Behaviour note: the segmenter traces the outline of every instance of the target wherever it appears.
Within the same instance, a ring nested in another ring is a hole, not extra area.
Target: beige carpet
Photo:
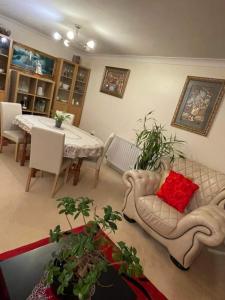
[[[51,199],[49,195],[53,178],[51,175],[45,174],[43,178],[34,179],[29,193],[24,192],[25,184],[28,171],[28,167],[21,167],[13,159],[14,146],[8,146],[3,149],[4,153],[0,154],[0,252],[8,250],[37,240],[47,236],[50,229],[59,223],[63,229],[69,229],[66,220],[63,216],[59,216],[57,212],[56,203],[55,199]],[[124,221],[119,224],[119,229],[115,236],[110,236],[114,241],[125,240],[128,244],[136,247],[141,258],[144,269],[146,275],[168,299],[179,300],[225,300],[225,256],[212,253],[205,250],[201,254],[188,272],[183,272],[178,269],[171,263],[166,249],[148,235],[136,224],[130,224]],[[110,204],[115,210],[121,210],[123,200],[124,190],[120,175],[109,167],[104,165],[101,173],[98,187],[93,190],[93,170],[84,165],[81,172],[80,181],[76,187],[69,182],[59,190],[56,196],[88,196],[95,200],[95,204],[98,210],[105,205]],[[80,219],[74,223],[74,227],[82,224],[82,220]]]

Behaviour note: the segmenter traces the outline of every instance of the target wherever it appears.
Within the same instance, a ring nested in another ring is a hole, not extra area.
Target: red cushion
[[[199,187],[198,185],[194,183],[189,179],[180,174],[173,171],[170,171],[170,172],[165,181],[159,190],[156,194],[159,197],[164,201],[182,213],[183,213],[185,208],[188,204],[193,194]]]

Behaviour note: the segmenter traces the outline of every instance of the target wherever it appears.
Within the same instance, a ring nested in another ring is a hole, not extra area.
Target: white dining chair
[[[0,102],[0,115],[1,125],[0,123],[1,129],[0,149],[0,153],[1,153],[3,149],[4,139],[9,140],[15,143],[16,144],[15,155],[15,160],[18,161],[18,160],[20,145],[23,144],[24,138],[24,131],[19,128],[15,125],[13,125],[13,121],[17,115],[22,115],[22,109],[21,104],[17,103],[4,102]]]
[[[69,125],[73,125],[75,117],[75,115],[70,113],[65,112],[57,110],[56,111],[57,114],[69,115],[71,117],[67,119],[64,121],[64,123]]]
[[[104,157],[105,157],[108,150],[115,136],[114,132],[113,134],[112,132],[109,137],[107,139],[104,146],[103,152],[101,156],[97,158],[83,158],[83,161],[87,163],[91,168],[95,169],[95,176],[94,183],[94,187],[96,187],[98,183],[100,170]]]
[[[30,164],[29,163],[30,170],[28,176],[26,187],[26,192],[30,191],[29,190],[30,184],[32,176],[34,176],[36,171],[39,170],[55,174],[55,176],[52,188],[51,195],[53,197],[55,193],[58,180],[59,176],[61,172],[65,171],[64,184],[67,179],[70,166],[71,166],[72,160],[68,158],[63,158],[65,137],[65,134],[57,131],[42,129],[44,128],[33,127],[31,131],[31,141]]]

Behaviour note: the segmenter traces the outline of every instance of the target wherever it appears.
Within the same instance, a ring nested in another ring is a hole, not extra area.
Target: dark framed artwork
[[[21,69],[22,69],[28,72],[40,75],[47,77],[52,77],[54,73],[56,58],[44,53],[24,45],[14,42],[13,45],[12,57],[11,64],[12,68]]]
[[[117,97],[122,98],[124,94],[127,83],[129,77],[130,71],[129,69],[118,68],[114,67],[106,66],[105,69],[104,75],[101,86],[100,92],[101,92]]]
[[[172,120],[171,125],[182,129],[186,130],[205,136],[207,136],[220,104],[224,95],[225,87],[225,79],[204,78],[202,77],[188,76],[184,86]]]

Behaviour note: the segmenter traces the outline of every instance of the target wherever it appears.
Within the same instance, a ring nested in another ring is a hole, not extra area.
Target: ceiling
[[[53,32],[57,31],[64,35],[76,23],[81,25],[80,39],[84,41],[91,39],[96,40],[97,46],[93,53],[100,54],[134,55],[143,56],[189,57],[204,58],[225,58],[225,0],[129,0],[35,0],[0,0],[0,14],[16,20],[45,34],[51,36]]]

